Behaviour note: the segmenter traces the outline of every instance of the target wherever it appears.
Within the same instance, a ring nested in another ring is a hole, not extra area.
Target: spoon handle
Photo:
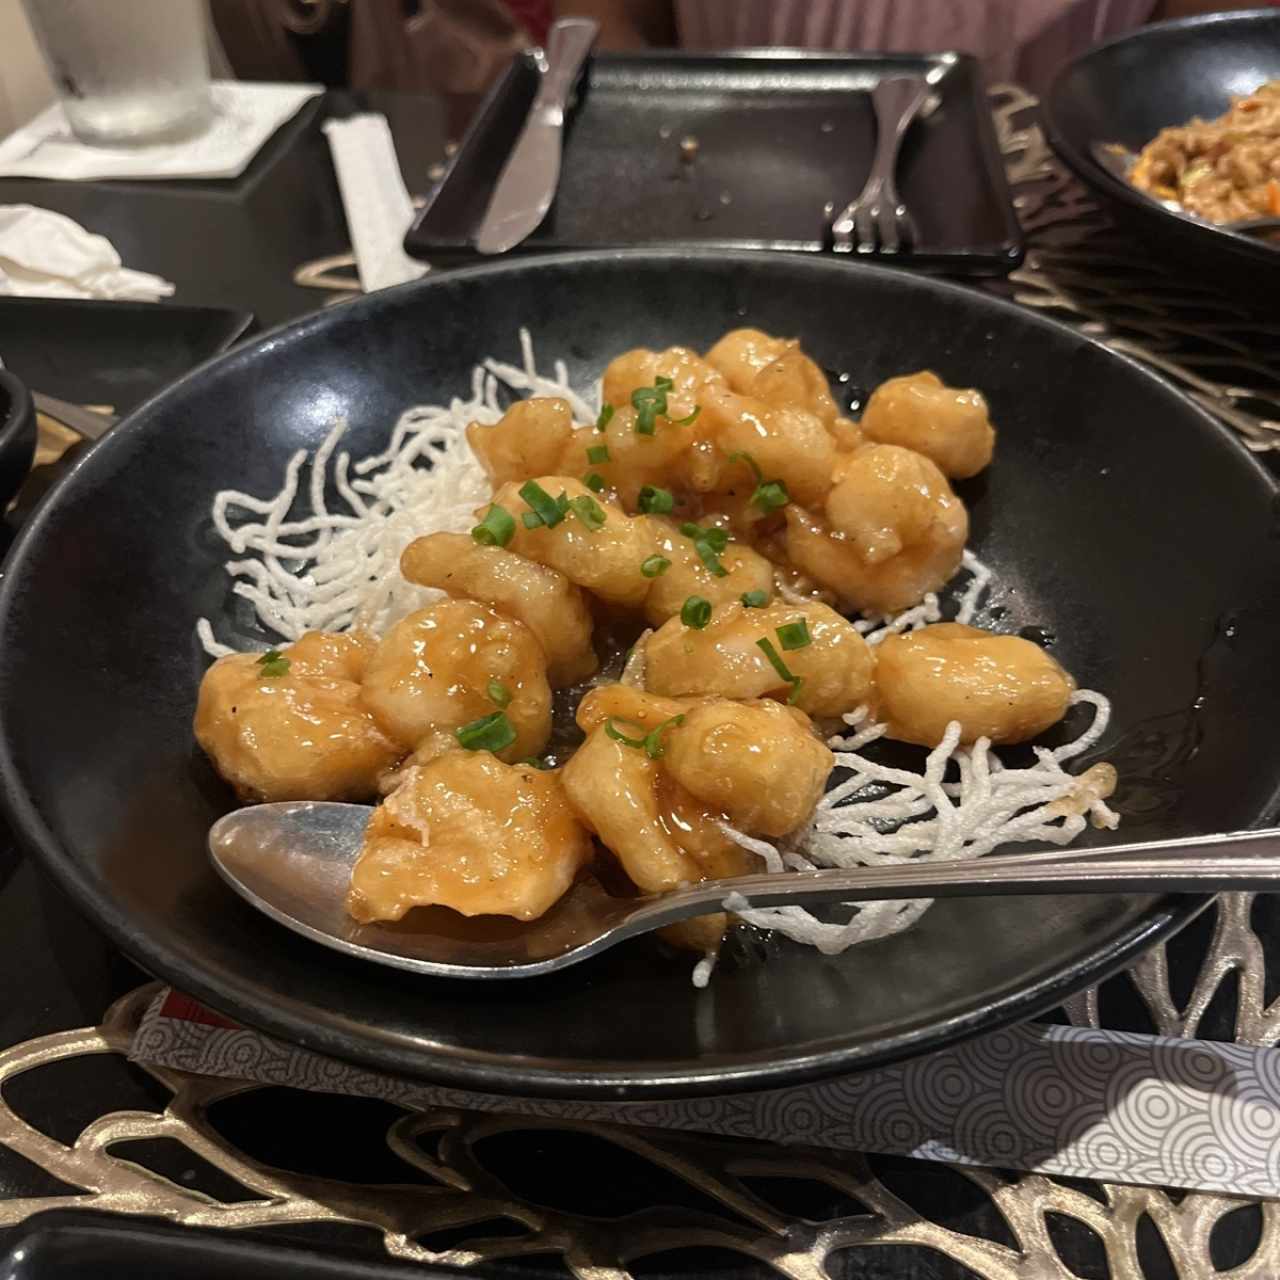
[[[801,906],[886,899],[1088,893],[1197,892],[1280,889],[1280,830],[1265,830],[1081,850],[951,861],[920,860],[886,866],[756,875],[710,882],[643,901],[622,926],[627,933],[644,931],[675,920],[722,909],[730,894],[752,907]]]

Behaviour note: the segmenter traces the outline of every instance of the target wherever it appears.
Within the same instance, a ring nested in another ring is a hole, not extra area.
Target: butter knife
[[[571,18],[557,21],[550,29],[545,48],[532,51],[542,78],[527,121],[507,160],[491,198],[475,240],[476,249],[483,254],[502,254],[522,242],[543,220],[555,196],[560,172],[564,118],[568,101],[579,72],[596,39],[599,25],[592,20]]]
[[[32,395],[37,410],[88,440],[97,440],[119,420],[115,415],[97,412],[33,390]]]

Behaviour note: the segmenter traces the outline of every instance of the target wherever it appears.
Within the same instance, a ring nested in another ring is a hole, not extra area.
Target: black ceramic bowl
[[[798,336],[822,364],[864,386],[921,365],[988,393],[1001,432],[995,465],[964,490],[973,515],[972,544],[999,574],[1006,627],[1042,626],[1057,634],[1055,652],[1083,683],[1113,695],[1116,715],[1099,753],[1120,767],[1123,828],[1090,839],[1157,837],[1249,827],[1270,817],[1280,782],[1280,590],[1280,543],[1274,539],[1276,484],[1226,431],[1149,372],[1064,328],[970,290],[885,269],[775,255],[629,252],[536,257],[441,274],[310,317],[206,364],[137,410],[79,462],[24,530],[0,589],[0,775],[6,808],[27,847],[96,922],[146,967],[225,1013],[316,1049],[392,1071],[489,1090],[576,1096],[723,1092],[828,1074],[907,1055],[1042,1010],[1113,969],[1187,918],[1201,900],[1103,897],[941,901],[905,934],[831,958],[777,939],[725,961],[705,992],[690,986],[690,961],[645,938],[549,978],[480,983],[424,979],[332,953],[271,923],[228,890],[205,861],[205,831],[234,801],[193,744],[190,720],[205,661],[192,630],[203,613],[229,636],[243,625],[208,518],[213,494],[226,486],[274,494],[292,451],[320,443],[336,415],[349,418],[353,454],[378,450],[403,407],[465,391],[478,357],[518,358],[517,325],[530,326],[543,361],[563,356],[576,383],[589,383],[612,355],[634,345],[707,344],[743,323]]]
[[[29,470],[34,456],[37,438],[37,420],[31,396],[26,386],[9,371],[0,368],[0,508],[6,505],[17,492]]]
[[[1094,143],[1118,143],[1136,153],[1164,127],[1182,124],[1197,116],[1208,119],[1223,114],[1232,96],[1250,92],[1262,82],[1280,77],[1280,10],[1273,9],[1204,15],[1149,26],[1096,47],[1073,61],[1057,75],[1044,106],[1048,137],[1059,155],[1147,244],[1163,251],[1188,278],[1254,293],[1273,293],[1280,280],[1280,248],[1163,207],[1100,165],[1091,152]]]

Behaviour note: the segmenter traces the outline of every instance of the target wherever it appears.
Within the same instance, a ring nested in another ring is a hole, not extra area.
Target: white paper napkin
[[[65,215],[29,205],[0,206],[0,294],[26,296],[151,301],[172,295],[175,285],[158,276],[125,268],[114,246],[103,236],[91,233]]]
[[[322,86],[218,81],[213,86],[214,118],[203,133],[181,141],[134,147],[107,147],[82,143],[72,134],[60,104],[53,105],[0,142],[0,176],[79,180],[228,178],[238,176],[269,137],[307,101],[323,91]]]
[[[427,265],[406,255],[401,244],[413,217],[412,202],[403,179],[386,117],[379,114],[364,114],[344,120],[330,120],[323,127],[329,142],[362,287],[367,292],[417,279],[429,269]]]

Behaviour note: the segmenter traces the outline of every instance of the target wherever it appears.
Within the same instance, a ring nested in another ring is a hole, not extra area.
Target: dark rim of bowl
[[[22,380],[10,370],[0,367],[0,455],[4,455],[5,464],[2,469],[9,478],[0,477],[0,508],[6,506],[20,490],[36,453],[38,434],[37,414],[30,390]]]
[[[1156,23],[1119,36],[1090,48],[1063,67],[1055,76],[1043,103],[1043,121],[1049,144],[1082,181],[1139,212],[1162,218],[1170,230],[1191,238],[1203,234],[1215,237],[1220,248],[1237,256],[1273,266],[1280,264],[1280,245],[1271,245],[1257,238],[1166,208],[1105,169],[1087,151],[1083,152],[1065,136],[1058,124],[1058,104],[1066,94],[1068,80],[1085,62],[1118,46],[1149,40],[1158,40],[1164,31],[1209,29],[1217,26],[1263,24],[1274,26],[1280,35],[1280,10],[1268,8],[1202,14]]]
[[[312,1005],[279,1005],[242,980],[210,981],[178,948],[154,943],[134,930],[128,917],[51,831],[28,794],[11,740],[7,715],[0,703],[0,801],[22,842],[77,904],[127,954],[148,970],[219,1012],[311,1050],[391,1073],[489,1093],[548,1098],[669,1098],[773,1088],[884,1065],[1031,1017],[1122,968],[1136,955],[1188,922],[1212,901],[1212,895],[1176,895],[1153,899],[1146,913],[1048,977],[942,1020],[908,1028],[869,1043],[838,1046],[798,1056],[769,1052],[718,1063],[675,1062],[636,1070],[602,1070],[580,1062],[546,1066],[454,1048],[404,1044],[331,1014],[327,1019]],[[78,476],[100,455],[108,455],[171,394],[199,380],[213,362],[248,361],[254,353],[326,326],[334,311],[322,311],[274,328],[246,344],[202,364],[144,402],[82,456],[25,523],[8,558],[0,588],[0,636],[24,584],[25,566],[55,510],[73,498]],[[1105,352],[1148,383],[1154,395],[1175,399],[1181,411],[1199,417],[1276,494],[1280,483],[1238,443],[1233,433],[1150,369],[1089,336],[1009,302],[968,287],[883,266],[786,257],[788,270],[820,276],[832,271],[871,274],[925,294],[943,293]],[[466,280],[593,263],[631,260],[679,264],[695,257],[745,269],[785,261],[769,253],[630,250],[572,252],[481,264],[428,277],[346,303],[339,314],[376,307],[381,294],[425,293]],[[1280,800],[1280,777],[1267,811]]]
[[[24,399],[30,395],[25,384],[10,370],[0,367],[0,435],[7,431],[16,421],[24,404]]]

